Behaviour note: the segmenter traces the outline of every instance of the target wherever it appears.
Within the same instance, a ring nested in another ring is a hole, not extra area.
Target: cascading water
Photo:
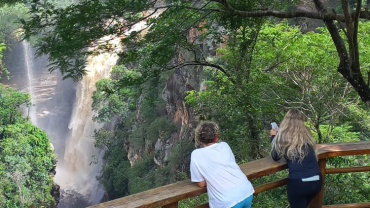
[[[87,74],[82,81],[76,84],[71,80],[62,80],[60,73],[54,72],[50,74],[47,70],[47,57],[41,57],[34,60],[34,50],[26,41],[14,46],[13,51],[8,54],[6,60],[7,66],[10,72],[10,80],[1,79],[3,83],[16,89],[30,93],[32,97],[32,102],[36,106],[30,106],[29,110],[25,109],[25,115],[29,114],[32,123],[37,125],[47,133],[54,147],[59,159],[54,180],[61,188],[61,197],[58,208],[80,208],[99,203],[104,194],[104,190],[96,179],[102,166],[102,159],[103,151],[94,147],[94,141],[93,137],[94,129],[102,128],[104,124],[99,124],[92,121],[93,113],[91,109],[92,99],[92,95],[95,90],[95,83],[102,78],[108,77],[111,69],[116,63],[118,58],[117,54],[110,54],[106,53],[96,56],[88,57],[86,66]],[[115,44],[120,45],[118,40]]]
[[[33,73],[32,75],[33,69],[33,62],[34,58],[33,53],[29,45],[26,41],[23,41],[22,44],[23,49],[24,53],[24,60],[25,68],[27,72],[28,90],[27,89],[28,92],[31,96],[31,103],[34,105],[36,105],[36,97],[34,91],[33,82]],[[29,106],[28,109],[28,113],[27,113],[30,118],[32,124],[37,125],[37,119],[36,110],[34,106]]]
[[[55,182],[59,184],[63,192],[59,208],[83,207],[84,206],[99,203],[105,192],[96,178],[101,170],[103,151],[94,147],[94,140],[93,135],[95,129],[102,128],[104,124],[92,122],[93,112],[91,108],[93,92],[96,90],[95,83],[101,79],[109,77],[110,70],[116,63],[118,59],[118,54],[111,54],[105,53],[97,56],[92,56],[88,57],[86,66],[87,74],[83,77],[82,81],[77,84],[76,93],[76,98],[73,109],[71,120],[69,126],[71,134],[66,143],[64,158],[57,166],[56,173]],[[85,200],[78,199],[74,204],[66,201],[74,201],[69,198],[76,194],[83,197]]]

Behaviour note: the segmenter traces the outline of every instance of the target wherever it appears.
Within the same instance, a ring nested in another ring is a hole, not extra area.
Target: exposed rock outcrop
[[[184,68],[175,70],[169,77],[161,95],[162,99],[166,102],[165,109],[168,118],[175,123],[177,130],[166,137],[160,136],[157,139],[153,147],[143,150],[134,149],[129,143],[126,143],[125,148],[128,153],[128,158],[130,162],[133,166],[138,160],[143,152],[150,152],[155,151],[155,156],[153,159],[158,166],[164,166],[166,165],[171,154],[170,149],[176,141],[184,139],[193,139],[194,125],[196,121],[185,100],[188,91],[196,89],[198,91],[201,87],[201,68]],[[137,105],[138,109],[136,113],[136,119],[140,121],[140,108],[143,97],[140,97]],[[134,124],[134,129],[136,128]]]
[[[54,183],[51,191],[51,195],[52,195],[55,201],[55,207],[57,207],[58,203],[59,205],[60,197],[60,186],[58,184]]]
[[[55,206],[52,207],[56,208],[58,206],[60,199],[60,186],[58,184],[54,183],[53,182],[52,191],[51,189],[51,194],[54,199],[55,203]],[[50,170],[50,174],[53,179],[56,173],[56,167],[57,161],[53,161],[53,168]]]
[[[199,66],[186,66],[175,70],[169,77],[163,90],[161,95],[162,99],[166,102],[165,109],[168,118],[176,124],[176,132],[173,133],[166,138],[157,138],[156,142],[152,151],[155,151],[155,156],[153,159],[158,166],[164,166],[166,165],[171,154],[170,148],[179,140],[187,139],[194,140],[194,129],[196,126],[198,120],[191,111],[185,99],[188,91],[194,90],[201,91],[205,89],[203,82],[203,68]],[[148,150],[134,150],[128,143],[125,147],[128,153],[128,158],[132,165],[140,158],[140,154],[145,151],[148,152]],[[199,42],[199,46],[204,49],[203,54],[216,55],[216,51],[217,45],[213,42]],[[193,60],[195,55],[191,52],[184,51],[179,53],[179,61]],[[202,33],[195,29],[192,29],[189,34],[189,40],[197,36]],[[138,120],[140,113],[140,107],[138,108],[136,119]],[[142,95],[138,102],[137,106],[139,106],[143,99]]]

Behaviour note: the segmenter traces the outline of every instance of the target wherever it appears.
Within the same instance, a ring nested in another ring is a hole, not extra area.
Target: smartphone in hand
[[[276,129],[277,132],[279,129],[278,124],[277,126],[276,122],[271,122],[271,127]]]

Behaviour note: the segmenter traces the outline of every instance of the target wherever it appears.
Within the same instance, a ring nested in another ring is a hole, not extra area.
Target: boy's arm
[[[191,181],[197,184],[197,185],[201,187],[205,187],[206,186],[206,182],[204,177],[203,176],[200,172],[195,162],[194,152],[192,152],[191,156],[190,167],[191,177]]]
[[[198,182],[195,183],[200,187],[205,187],[207,185],[205,179],[204,181]]]

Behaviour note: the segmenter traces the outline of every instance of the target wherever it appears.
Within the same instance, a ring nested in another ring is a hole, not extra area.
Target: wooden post
[[[162,208],[178,208],[178,202],[176,202],[162,206]]]
[[[317,196],[312,200],[309,206],[309,208],[322,208],[323,198],[324,186],[325,176],[326,158],[322,158],[324,159],[320,159],[318,163],[319,163],[319,166],[322,177],[322,186],[321,190]]]

